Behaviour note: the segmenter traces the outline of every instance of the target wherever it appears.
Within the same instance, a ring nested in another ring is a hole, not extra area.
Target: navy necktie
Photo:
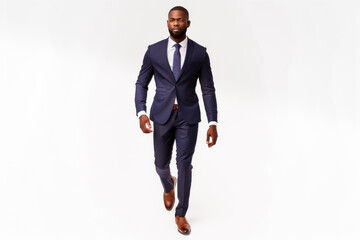
[[[180,75],[181,61],[181,56],[179,50],[179,49],[181,46],[181,45],[177,43],[173,45],[176,47],[173,59],[173,72],[175,79],[175,80],[179,80],[178,79]]]

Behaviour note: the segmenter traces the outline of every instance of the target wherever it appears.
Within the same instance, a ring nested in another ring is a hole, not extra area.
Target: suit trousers
[[[176,142],[176,163],[178,172],[177,183],[177,190],[178,204],[174,215],[184,217],[187,211],[189,202],[192,174],[192,159],[197,139],[198,129],[198,123],[190,125],[185,122],[181,115],[181,110],[172,110],[169,120],[164,124],[158,124],[154,122],[154,130],[153,134],[156,172],[158,173],[165,192],[169,192],[173,187],[169,165],[171,160],[174,142]]]

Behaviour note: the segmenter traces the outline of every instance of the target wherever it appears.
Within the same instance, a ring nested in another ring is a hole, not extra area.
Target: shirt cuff
[[[143,110],[139,112],[138,111],[137,115],[140,119],[140,116],[145,115],[147,116],[147,113]]]
[[[216,121],[210,121],[209,123],[209,127],[211,125],[215,125],[216,127],[217,123]]]

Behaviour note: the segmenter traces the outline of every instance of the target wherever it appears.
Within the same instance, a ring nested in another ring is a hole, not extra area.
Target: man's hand
[[[140,116],[139,120],[140,122],[140,126],[141,130],[145,133],[151,133],[152,131],[151,129],[152,127],[150,123],[150,122],[149,118],[145,115],[141,115],[143,116]]]
[[[207,139],[206,143],[207,143],[209,148],[216,144],[216,143],[218,136],[217,132],[216,125],[210,125],[208,130],[207,133]],[[210,143],[210,136],[212,141]]]

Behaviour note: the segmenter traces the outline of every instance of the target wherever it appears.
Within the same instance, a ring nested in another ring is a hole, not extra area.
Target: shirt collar
[[[170,38],[172,37],[168,37],[168,49],[170,49],[175,46],[173,45],[177,43],[175,41]],[[188,38],[187,36],[184,40],[179,43],[181,46],[181,48],[185,49],[187,46],[188,42]]]

